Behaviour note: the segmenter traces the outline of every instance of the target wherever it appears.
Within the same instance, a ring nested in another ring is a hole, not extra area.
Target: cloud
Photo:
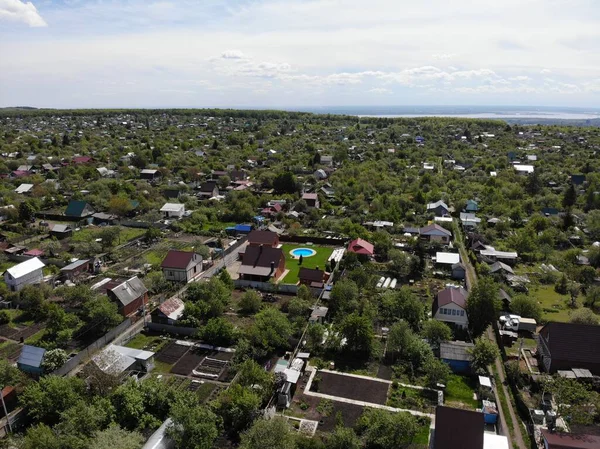
[[[46,27],[47,25],[46,21],[41,17],[36,8],[31,2],[23,2],[19,0],[0,0],[0,21],[4,20],[24,23],[32,27]]]
[[[243,52],[239,50],[226,50],[228,51],[224,51],[221,55],[221,58],[226,59],[235,59],[233,60],[240,59],[245,59],[245,56]]]
[[[542,69],[541,71],[540,69],[540,74],[542,74],[543,75],[552,73],[553,72],[549,69]]]
[[[436,54],[432,55],[432,58],[435,60],[439,60],[441,61],[448,60],[452,59],[456,57],[456,54],[452,53],[444,53],[440,54]]]
[[[382,88],[374,88],[367,91],[369,93],[380,95],[388,94],[392,94],[393,93],[390,89]]]

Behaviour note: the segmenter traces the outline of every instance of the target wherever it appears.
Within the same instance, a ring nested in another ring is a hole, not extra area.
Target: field
[[[375,380],[371,380],[358,378],[320,371],[316,375],[311,388],[312,389],[318,388],[318,392],[324,394],[360,401],[378,404],[386,404],[389,387],[388,383]],[[318,376],[321,381],[316,381]]]
[[[290,270],[283,280],[283,283],[290,284],[296,284],[298,281],[298,274],[301,267],[309,268],[314,268],[318,267],[324,270],[329,259],[333,251],[333,248],[309,245],[284,244],[281,249],[284,253],[286,266],[286,270]],[[293,257],[289,252],[297,248],[309,248],[316,251],[316,254],[310,257],[303,258],[302,266],[298,265],[298,260]]]
[[[570,315],[572,310],[569,306],[570,298],[568,295],[561,295],[556,292],[553,285],[541,285],[531,289],[530,296],[536,299],[541,305],[543,310],[542,319],[543,322],[547,322],[551,321],[558,322],[568,322],[570,319]],[[578,304],[581,305],[583,298],[581,295],[578,299]]]
[[[473,398],[475,390],[475,380],[467,377],[454,374],[452,374],[447,382],[444,397],[446,405],[450,405],[459,408],[465,408],[474,409],[478,407],[478,401]]]
[[[96,238],[97,234],[103,231],[107,227],[88,227],[75,232],[74,233],[70,241],[73,243],[90,241],[92,239]],[[122,227],[120,229],[121,231],[119,237],[118,244],[122,244],[141,236],[145,234],[146,230],[142,229]]]

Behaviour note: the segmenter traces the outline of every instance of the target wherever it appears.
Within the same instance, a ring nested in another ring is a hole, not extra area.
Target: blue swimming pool
[[[303,258],[310,257],[316,254],[316,251],[308,248],[297,248],[290,251],[291,256],[292,255],[298,259],[301,255]]]

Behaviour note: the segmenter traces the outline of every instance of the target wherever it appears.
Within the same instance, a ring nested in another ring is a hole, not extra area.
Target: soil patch
[[[189,348],[188,346],[180,345],[175,342],[171,342],[161,350],[156,356],[156,360],[166,363],[171,364],[175,364],[188,352]]]
[[[352,377],[325,372],[318,372],[315,377],[320,377],[320,382],[314,380],[310,390],[325,394],[355,400],[384,405],[386,404],[389,384],[378,381]]]

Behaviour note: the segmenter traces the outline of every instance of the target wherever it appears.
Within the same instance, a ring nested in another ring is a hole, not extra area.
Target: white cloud
[[[226,50],[228,51],[224,51],[221,55],[221,58],[226,59],[245,59],[245,56],[243,52],[239,50]]]
[[[390,94],[394,93],[389,89],[383,88],[374,88],[367,91],[369,93],[380,95]]]
[[[441,54],[436,54],[432,55],[432,58],[435,60],[439,60],[441,61],[453,59],[456,57],[456,54],[452,53],[443,53]]]
[[[5,20],[24,23],[32,27],[46,27],[47,25],[46,21],[41,17],[36,8],[31,2],[23,2],[19,0],[0,0],[0,20]]]

